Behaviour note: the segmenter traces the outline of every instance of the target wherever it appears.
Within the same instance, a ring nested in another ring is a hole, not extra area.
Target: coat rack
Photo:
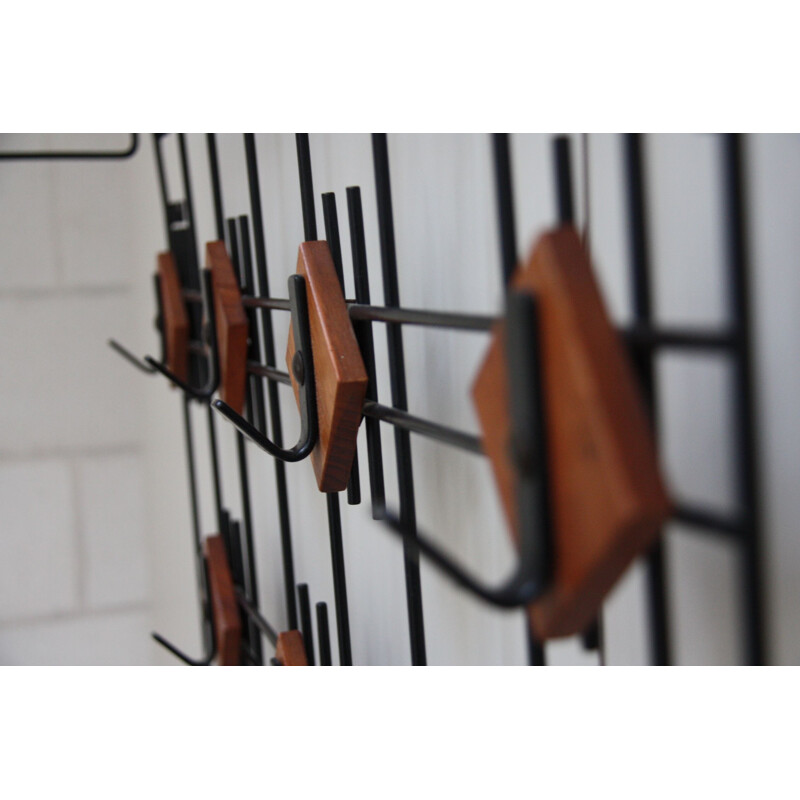
[[[356,444],[363,418],[372,517],[381,528],[402,538],[411,659],[416,666],[427,663],[419,563],[424,557],[465,590],[498,607],[529,606],[529,664],[545,664],[544,643],[551,637],[583,633],[586,647],[603,651],[602,628],[598,621],[603,599],[637,555],[647,554],[652,663],[672,663],[666,599],[666,567],[659,533],[669,518],[732,538],[742,549],[741,591],[745,606],[743,661],[755,665],[767,662],[760,557],[760,515],[747,263],[746,208],[740,136],[721,136],[730,316],[729,328],[716,332],[654,325],[644,176],[644,136],[622,136],[634,322],[624,330],[613,330],[594,280],[590,259],[575,228],[569,140],[556,136],[552,156],[559,218],[522,263],[517,256],[509,137],[499,133],[492,137],[505,311],[501,317],[407,309],[400,301],[387,137],[375,133],[372,148],[384,295],[382,307],[371,303],[360,186],[346,189],[356,299],[346,300],[336,197],[323,194],[324,240],[318,239],[308,134],[295,135],[305,242],[298,242],[297,273],[289,278],[287,298],[270,295],[255,136],[244,134],[251,215],[225,221],[215,135],[206,134],[217,239],[198,248],[186,137],[177,133],[183,199],[170,202],[162,149],[165,134],[154,135],[168,250],[158,255],[155,286],[161,357],[139,359],[116,341],[110,344],[142,372],[165,377],[180,392],[183,409],[197,583],[203,630],[204,655],[194,660],[156,633],[154,638],[187,664],[313,665],[316,659],[308,586],[295,584],[292,541],[304,533],[291,527],[285,464],[308,460],[326,501],[340,665],[353,664],[339,494],[346,490],[349,505],[361,503],[361,477]],[[655,445],[658,416],[654,358],[659,351],[688,349],[712,352],[731,360],[734,368],[735,442],[740,514],[732,519],[669,497],[660,475]],[[519,556],[512,576],[493,587],[460,566],[416,526],[411,434],[489,458]],[[473,388],[482,437],[414,416],[408,410],[402,329],[406,324],[488,334],[487,354]],[[279,633],[260,613],[246,445],[250,440],[274,459],[287,630]],[[190,402],[205,404],[217,530],[201,530]],[[232,520],[222,498],[215,411],[235,426],[242,520]],[[387,509],[381,443],[382,424],[394,431],[399,507]],[[282,383],[294,391],[301,430],[297,443],[285,446],[277,391]],[[372,323],[387,324],[390,382],[387,405],[376,377]],[[292,316],[284,370],[279,364],[271,314],[284,312]],[[327,605],[316,604],[319,664],[331,664]],[[264,656],[264,639],[275,656]]]

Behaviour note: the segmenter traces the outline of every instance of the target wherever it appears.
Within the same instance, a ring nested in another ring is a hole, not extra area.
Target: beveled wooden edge
[[[604,444],[607,461],[619,471],[616,485],[625,487],[606,518],[617,518],[620,527],[606,529],[600,551],[593,547],[591,560],[584,549],[576,550],[572,533],[559,530],[557,498],[573,503],[581,501],[565,492],[565,476],[573,473],[551,463],[555,453],[549,452],[554,545],[556,559],[555,574],[550,588],[527,608],[532,629],[540,640],[581,633],[594,619],[604,599],[636,556],[647,551],[671,512],[671,504],[660,473],[653,436],[629,357],[608,317],[596,281],[572,270],[560,273],[559,295],[568,290],[586,306],[580,314],[569,311],[571,323],[579,328],[582,342],[589,342],[595,356],[579,360],[586,376],[581,380],[604,386],[605,404],[594,409],[596,426],[600,418],[617,433]],[[501,320],[493,329],[491,342],[473,385],[473,399],[502,506],[514,540],[519,542],[514,471],[507,446],[510,433],[508,381],[504,344],[504,324]],[[536,242],[527,261],[518,266],[511,280],[514,289],[535,293],[538,289],[531,270],[535,258],[580,259],[580,267],[594,277],[587,256],[573,227],[565,227],[544,233]],[[548,343],[567,341],[544,330],[540,334],[544,372],[548,435],[550,439],[555,413],[564,421],[564,397],[552,403],[550,377],[555,360],[562,371],[574,356],[548,359]],[[548,311],[544,296],[539,296],[540,321],[547,325]],[[576,402],[586,408],[589,396],[585,388]],[[638,506],[628,506],[628,516],[620,510],[637,498]],[[573,552],[566,562],[563,557],[566,551]],[[598,364],[595,359],[608,359],[608,363]],[[628,493],[636,485],[636,496]]]
[[[167,367],[179,378],[185,382],[188,378],[189,356],[188,352],[189,332],[189,320],[182,294],[182,289],[175,261],[172,253],[168,251],[157,254],[157,271],[159,282],[163,331]]]
[[[218,665],[224,666],[240,665],[241,620],[236,599],[234,584],[228,562],[224,543],[221,535],[213,535],[205,538],[204,549],[208,571],[211,602],[218,656]]]
[[[219,394],[221,399],[241,415],[244,408],[247,370],[248,320],[242,302],[241,292],[233,266],[223,241],[211,241],[206,244],[206,265],[211,270],[220,376]]]
[[[318,441],[311,454],[311,459],[320,492],[337,492],[346,489],[357,447],[357,439],[368,382],[368,378],[327,241],[302,242],[298,249],[297,273],[305,278],[313,356],[319,430]],[[286,359],[296,399],[299,405],[299,390],[291,366],[295,350],[294,337],[290,330]]]
[[[298,630],[292,630],[279,634],[276,649],[276,659],[284,666],[308,666],[302,635]]]

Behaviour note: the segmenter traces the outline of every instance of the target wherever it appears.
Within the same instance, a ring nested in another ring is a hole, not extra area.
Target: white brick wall
[[[149,286],[151,263],[143,263],[142,252],[152,250],[159,233],[142,209],[152,189],[152,155],[147,147],[128,162],[0,162],[0,497],[4,525],[0,534],[0,664],[144,664],[152,661],[154,647],[149,641],[149,576],[140,435],[141,382],[105,345],[109,336],[132,341],[138,284]],[[1,138],[3,148],[69,146],[68,137],[18,135]],[[121,136],[109,136],[106,145],[118,148]]]

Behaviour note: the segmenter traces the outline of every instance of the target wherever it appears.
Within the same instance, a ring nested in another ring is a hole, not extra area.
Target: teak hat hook
[[[294,339],[299,344],[292,360],[292,373],[299,387],[298,399],[301,422],[301,429],[298,441],[292,448],[279,447],[222,400],[216,400],[211,404],[245,436],[271,455],[287,462],[295,462],[306,458],[311,452],[316,444],[318,433],[316,402],[316,389],[311,344],[311,338],[305,280],[301,275],[293,275],[288,280],[288,286]]]
[[[519,558],[512,575],[499,586],[493,587],[482,582],[457,564],[426,536],[419,535],[411,525],[388,512],[383,521],[460,586],[493,605],[508,607],[524,605],[538,597],[545,589],[551,572],[551,557],[548,491],[546,479],[546,450],[543,403],[540,378],[538,329],[535,298],[529,294],[511,291],[507,299],[506,357],[510,366],[509,377],[512,384],[510,415],[511,431],[510,442],[511,458],[516,468],[516,493],[520,526]]]
[[[204,328],[204,337],[206,341],[208,372],[208,379],[203,387],[193,387],[185,380],[166,365],[150,356],[145,356],[145,362],[166,377],[186,394],[192,398],[201,401],[208,401],[217,389],[219,385],[219,380],[217,362],[217,345],[213,296],[210,271],[206,267],[202,271],[202,296],[205,321]]]

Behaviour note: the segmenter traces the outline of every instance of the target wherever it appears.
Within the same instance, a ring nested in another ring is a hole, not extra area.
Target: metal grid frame
[[[645,136],[630,133],[622,138],[634,324],[620,331],[629,346],[656,428],[658,424],[658,393],[654,366],[657,353],[669,350],[701,350],[730,359],[734,369],[734,441],[736,452],[736,491],[741,509],[735,517],[721,516],[710,509],[678,503],[674,519],[699,530],[720,533],[736,541],[743,551],[741,581],[744,609],[743,661],[748,664],[767,663],[766,633],[760,551],[761,523],[748,266],[747,212],[741,135],[721,135],[729,325],[721,331],[656,326],[652,318],[653,298],[645,178]],[[402,532],[411,661],[415,666],[427,663],[419,563],[422,541],[416,541],[416,510],[413,480],[411,432],[472,453],[482,453],[478,437],[408,414],[402,325],[422,325],[487,332],[496,319],[488,316],[420,311],[402,307],[399,292],[387,136],[373,133],[372,148],[385,305],[371,306],[360,189],[348,187],[347,197],[356,297],[349,310],[368,372],[369,386],[364,409],[370,491],[374,517],[384,516],[385,506],[380,422],[394,427],[399,497],[398,531]],[[217,237],[225,241],[239,277],[253,332],[260,316],[262,339],[254,336],[249,354],[246,419],[261,434],[269,433],[273,442],[282,447],[282,425],[277,391],[278,383],[289,384],[288,374],[276,369],[272,311],[289,310],[288,300],[271,297],[267,274],[266,246],[254,134],[243,134],[251,214],[225,221],[215,134],[205,134]],[[232,520],[223,503],[214,414],[209,405],[207,421],[218,527],[226,542],[246,627],[242,653],[251,664],[264,664],[261,634],[275,645],[276,631],[259,613],[250,486],[243,433],[237,431],[236,438],[243,521]],[[165,134],[155,134],[155,151],[169,247],[183,253],[185,297],[199,303],[201,277],[188,153],[184,134],[177,134],[184,199],[170,203],[161,147]],[[276,459],[276,486],[288,626],[302,630],[311,664],[315,661],[308,586],[295,584],[285,464]],[[505,287],[516,264],[514,195],[509,135],[494,134],[492,146],[500,237],[501,279]],[[206,653],[199,661],[189,658],[161,637],[155,637],[189,664],[208,663],[213,659],[213,631],[203,564],[190,395],[183,394],[183,410],[197,575]],[[666,564],[661,540],[646,559],[652,664],[672,664]],[[352,664],[339,494],[326,494],[340,664]],[[295,134],[305,240],[318,239],[308,134]],[[553,163],[559,222],[573,222],[574,211],[569,143],[565,137],[554,138]],[[371,324],[377,321],[387,324],[391,406],[379,404]],[[325,231],[343,287],[343,276],[336,201],[332,192],[322,195]],[[316,604],[320,664],[331,663],[326,604]],[[530,665],[545,664],[544,644],[534,640],[525,621]],[[201,346],[194,347],[191,373],[199,383],[208,377]],[[598,649],[604,663],[602,628],[599,620],[584,637],[585,646]],[[360,503],[359,468],[357,455],[346,495],[350,504]],[[191,313],[193,340],[203,342],[199,305]]]

